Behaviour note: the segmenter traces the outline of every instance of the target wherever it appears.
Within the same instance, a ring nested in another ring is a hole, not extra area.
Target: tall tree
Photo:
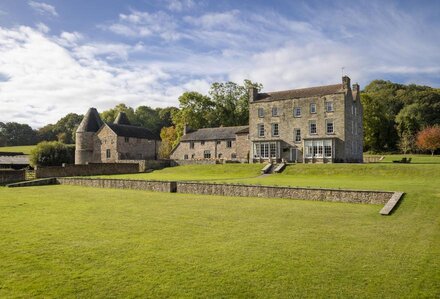
[[[0,135],[4,141],[4,145],[8,146],[31,145],[35,144],[37,139],[37,134],[30,126],[26,124],[22,124],[14,122],[10,122],[6,123],[0,123]]]
[[[134,109],[131,107],[129,107],[122,103],[118,104],[114,108],[106,110],[101,113],[100,112],[101,119],[105,122],[109,123],[113,123],[115,120],[119,112],[125,112],[131,124],[135,125],[139,124],[136,117]]]

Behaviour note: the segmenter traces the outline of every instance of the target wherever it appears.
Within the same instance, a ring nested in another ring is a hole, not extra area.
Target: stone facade
[[[232,161],[247,162],[248,152],[250,145],[247,130],[247,126],[242,126],[238,127],[208,128],[198,130],[194,132],[185,134],[176,148],[172,152],[170,158],[174,160],[187,160],[191,161],[206,160]]]
[[[270,93],[259,93],[254,90],[250,90],[249,129],[249,134],[252,144],[250,149],[252,160],[256,161],[272,159],[293,162],[362,162],[362,145],[363,140],[362,117],[363,112],[359,94],[359,85],[354,84],[352,90],[349,77],[343,77],[342,84]]]
[[[125,114],[120,112],[114,124],[109,124],[102,122],[96,109],[90,108],[77,130],[76,139],[75,164],[100,163],[115,163],[125,160],[156,160],[158,155],[160,144],[159,138],[146,129],[139,127],[130,125],[128,119]]]

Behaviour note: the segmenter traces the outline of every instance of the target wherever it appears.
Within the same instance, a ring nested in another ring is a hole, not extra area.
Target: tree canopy
[[[365,87],[361,94],[361,98],[364,110],[364,149],[377,152],[386,151],[394,151],[403,146],[406,149],[414,150],[416,145],[414,143],[416,134],[425,127],[437,124],[440,124],[440,90],[426,86],[422,86],[413,84],[409,85],[398,84],[382,80],[375,80]]]

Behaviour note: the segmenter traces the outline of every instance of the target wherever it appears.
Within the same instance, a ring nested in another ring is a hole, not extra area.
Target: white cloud
[[[132,42],[128,44],[112,41],[90,41],[87,36],[77,32],[63,32],[56,36],[50,36],[43,25],[37,26],[38,30],[27,27],[8,29],[0,28],[0,115],[7,120],[21,121],[37,126],[56,121],[68,112],[84,113],[89,106],[95,106],[101,111],[121,102],[134,106],[142,105],[159,106],[177,105],[177,99],[183,91],[192,90],[207,93],[212,82],[228,80],[240,83],[246,78],[262,83],[266,92],[340,82],[342,65],[351,79],[364,85],[373,79],[396,76],[421,83],[425,80],[440,78],[440,67],[434,63],[440,60],[440,33],[418,22],[418,16],[411,16],[389,5],[369,9],[359,4],[356,9],[349,7],[337,7],[332,10],[311,10],[305,21],[289,19],[272,11],[237,11],[209,12],[196,16],[177,18],[165,12],[148,12],[132,11],[127,14],[121,14],[116,21],[107,25],[105,29],[131,38]],[[159,38],[166,41],[165,46],[156,40],[152,41],[150,37]]]
[[[54,16],[58,16],[58,14],[54,6],[47,4],[48,3],[33,1],[29,1],[28,4],[30,7],[36,11],[41,14],[48,14]]]
[[[178,12],[189,9],[195,6],[195,5],[194,1],[190,0],[168,0],[168,4],[167,6],[169,10]]]
[[[101,25],[100,28],[107,30],[120,35],[131,37],[144,37],[152,35],[158,36],[165,40],[170,41],[178,40],[182,37],[178,30],[177,25],[173,17],[164,12],[160,11],[156,13],[143,12],[137,11],[133,11],[129,14],[120,14],[118,22],[112,23],[109,25]]]
[[[144,104],[154,106],[167,106],[174,103],[178,95],[167,93],[160,81],[166,81],[170,76],[157,66],[151,67],[140,64],[135,66],[129,65],[113,66],[100,57],[111,55],[125,55],[130,49],[117,44],[110,45],[98,44],[82,45],[70,51],[65,48],[52,39],[31,28],[22,26],[14,29],[8,29],[0,28],[0,68],[6,80],[0,83],[0,113],[3,121],[15,121],[28,123],[35,127],[56,121],[68,112],[84,113],[89,106],[95,106],[102,110],[109,108],[120,102],[135,105]],[[72,37],[68,33],[63,37]]]
[[[37,30],[43,33],[48,33],[50,30],[50,28],[46,25],[45,24],[40,22],[41,23],[36,24],[36,26]]]

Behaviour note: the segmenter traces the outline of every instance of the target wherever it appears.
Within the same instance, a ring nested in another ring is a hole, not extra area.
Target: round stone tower
[[[94,141],[94,137],[96,133],[100,128],[103,124],[98,112],[97,112],[96,108],[90,108],[87,112],[79,126],[76,132],[75,160],[75,164],[85,164],[93,161]]]

